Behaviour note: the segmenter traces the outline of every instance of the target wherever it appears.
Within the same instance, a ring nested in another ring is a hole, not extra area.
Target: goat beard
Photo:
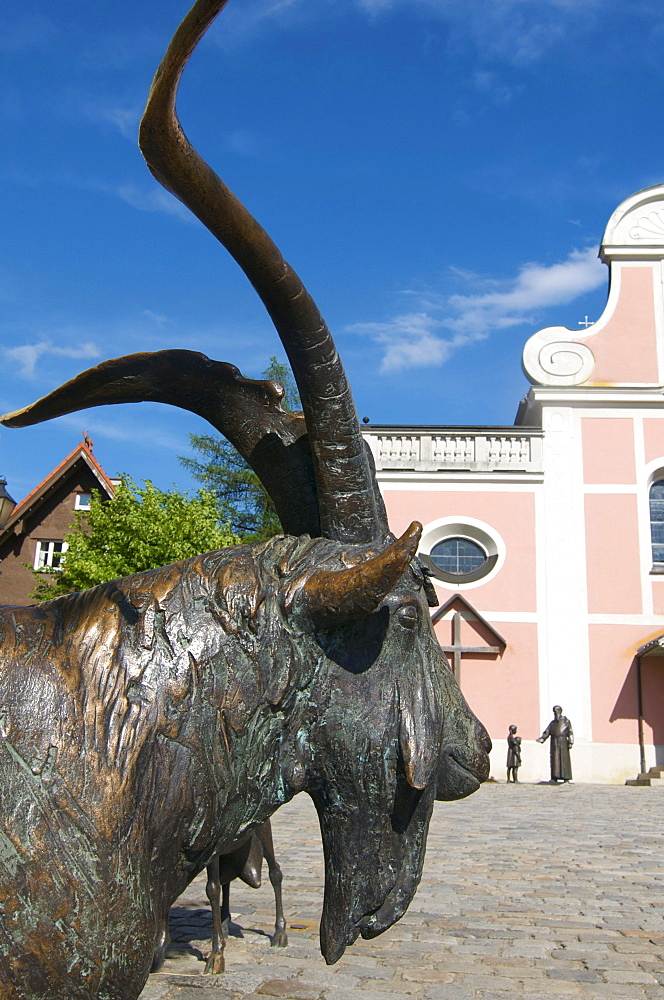
[[[319,815],[325,859],[325,890],[320,931],[320,947],[327,964],[335,964],[357,937],[372,938],[389,928],[406,912],[420,882],[435,790],[432,786],[422,792],[411,788],[403,775],[398,775],[393,814],[387,810],[380,814],[373,811],[367,802],[359,802],[352,808],[334,809],[320,808],[313,796]]]

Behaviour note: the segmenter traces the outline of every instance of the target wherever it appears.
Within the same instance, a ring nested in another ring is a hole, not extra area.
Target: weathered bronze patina
[[[325,858],[325,891],[320,935],[322,955],[332,964],[357,937],[379,935],[404,913],[419,882],[433,800],[466,796],[488,775],[488,735],[463,700],[432,631],[427,601],[432,589],[416,558],[420,526],[414,523],[398,541],[390,535],[368,451],[364,447],[349,387],[330,335],[307,291],[266,234],[187,142],[175,114],[175,94],[184,63],[226,0],[198,0],[180,26],[155,77],[140,133],[141,148],[153,174],[194,212],[238,261],[264,302],[288,354],[303,404],[303,415],[284,413],[277,384],[244,379],[236,369],[187,350],[144,354],[103,363],[35,404],[2,419],[14,428],[101,403],[162,400],[200,413],[227,436],[252,465],[273,498],[286,534],[265,543],[217,551],[32,607],[4,609],[0,615],[0,995],[3,1000],[135,1000],[147,979],[158,934],[170,907],[191,879],[218,855],[228,853],[298,791],[309,793],[319,814]]]

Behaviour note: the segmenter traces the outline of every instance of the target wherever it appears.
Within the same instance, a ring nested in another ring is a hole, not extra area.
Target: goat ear
[[[423,675],[412,677],[406,675],[399,680],[399,743],[407,781],[413,788],[421,790],[434,781],[438,767],[442,721],[439,715],[438,703],[429,678]]]
[[[404,573],[415,555],[423,526],[414,521],[402,536],[377,555],[355,566],[341,570],[319,571],[306,578],[299,592],[299,603],[307,612],[316,628],[326,629],[349,622],[363,619],[376,610]]]

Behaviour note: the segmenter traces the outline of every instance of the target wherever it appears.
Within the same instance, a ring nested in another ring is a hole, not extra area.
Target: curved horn
[[[302,416],[282,410],[280,403],[284,393],[281,387],[273,381],[246,379],[233,365],[211,360],[201,353],[183,350],[167,350],[159,352],[135,354],[107,361],[87,371],[31,405],[0,417],[0,424],[9,427],[23,427],[89,407],[111,404],[151,401],[167,403],[197,413],[228,438],[254,469],[274,503],[285,533],[316,536],[320,533],[315,482],[306,437],[306,427]]]
[[[153,81],[139,133],[139,146],[153,175],[168,190],[181,200],[225,247],[243,269],[268,310],[287,353],[299,389],[306,420],[317,485],[321,533],[328,538],[352,542],[371,542],[386,532],[385,516],[376,498],[375,485],[348,382],[330,333],[309,293],[268,235],[189,143],[178,120],[174,104],[182,71],[194,48],[227,0],[197,0],[176,32]]]
[[[344,570],[320,571],[307,578],[299,594],[300,606],[304,608],[317,626],[324,629],[348,622],[363,619],[376,610],[401,577],[416,554],[423,526],[418,522],[413,522],[400,538],[390,544],[384,551],[362,563]]]

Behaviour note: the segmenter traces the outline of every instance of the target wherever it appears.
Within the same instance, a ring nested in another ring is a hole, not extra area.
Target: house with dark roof
[[[23,605],[34,603],[30,595],[36,586],[32,569],[56,572],[66,550],[65,533],[72,528],[75,512],[89,510],[92,491],[96,490],[109,499],[114,496],[114,482],[106,474],[94,456],[92,450],[92,443],[87,437],[40,483],[11,510],[11,504],[4,504],[4,523],[0,522],[0,604]]]

